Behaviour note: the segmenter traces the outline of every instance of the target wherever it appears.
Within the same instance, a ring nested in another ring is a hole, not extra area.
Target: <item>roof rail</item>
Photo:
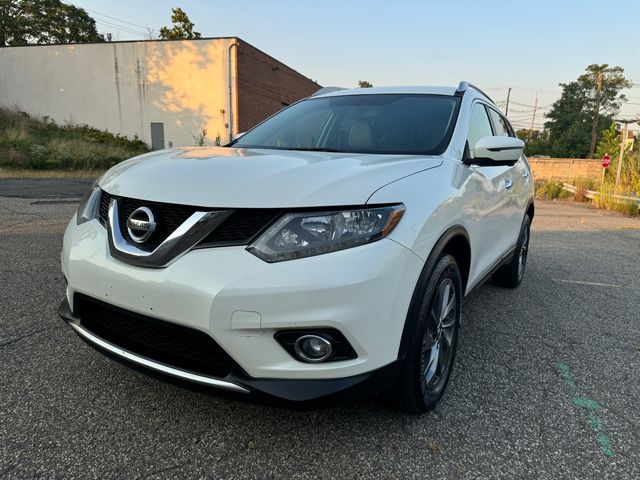
[[[456,91],[455,94],[461,96],[465,93],[464,92],[470,88],[474,89],[476,91],[481,94],[485,97],[492,103],[495,105],[495,102],[484,92],[481,89],[474,85],[466,81],[461,81],[458,86]]]
[[[313,93],[311,96],[312,97],[319,95],[335,92],[335,91],[346,90],[346,88],[340,87],[330,86],[328,87],[324,87]]]

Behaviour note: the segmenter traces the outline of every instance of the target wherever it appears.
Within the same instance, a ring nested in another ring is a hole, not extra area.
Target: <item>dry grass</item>
[[[556,199],[572,199],[578,202],[592,202],[586,196],[586,190],[598,191],[598,195],[593,199],[592,203],[595,207],[621,213],[628,216],[640,216],[640,209],[637,202],[617,199],[613,196],[614,192],[614,187],[606,184],[598,188],[594,181],[578,181],[575,183],[576,189],[575,195],[563,190],[561,182],[554,182],[536,181],[536,198],[549,200]],[[625,189],[619,189],[618,194],[625,194]]]
[[[2,141],[13,144],[21,142],[28,140],[29,136],[28,127],[24,124],[11,124],[2,129],[1,135]]]
[[[95,168],[96,158],[102,158],[107,162],[106,167],[110,164],[114,164],[123,159],[130,157],[131,155],[129,150],[119,145],[113,145],[89,142],[81,138],[53,138],[48,145],[48,152],[51,157],[58,160],[62,168],[70,168],[84,170]]]
[[[563,199],[567,198],[571,196],[571,194],[562,188],[562,183],[556,182],[536,181],[535,192],[536,198],[551,200],[556,199]]]
[[[95,129],[85,125],[67,125],[61,126],[46,118],[39,120],[30,117],[22,112],[0,108],[0,166],[12,170],[100,170],[105,170],[121,161],[146,152],[148,150],[145,144],[137,139],[130,140],[124,137]]]
[[[90,178],[88,179],[97,178],[103,174],[105,170],[43,170],[27,169],[5,168],[0,167],[0,179],[11,179],[54,178],[66,179],[67,178]]]
[[[640,216],[640,205],[637,203],[632,201],[616,199],[613,195],[615,191],[610,187],[605,186],[599,190],[599,194],[594,198],[593,203],[596,207],[613,211],[616,211],[628,216]]]

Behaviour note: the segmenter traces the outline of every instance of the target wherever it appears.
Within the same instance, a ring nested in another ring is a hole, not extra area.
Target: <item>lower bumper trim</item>
[[[250,393],[248,389],[234,383],[174,368],[138,355],[116,346],[100,338],[81,326],[80,324],[69,320],[72,315],[70,311],[60,312],[70,326],[83,340],[92,345],[100,348],[116,356],[140,366],[148,368],[173,377],[206,386],[218,388],[240,393]],[[70,310],[66,301],[61,306],[61,311],[66,305],[66,310]]]

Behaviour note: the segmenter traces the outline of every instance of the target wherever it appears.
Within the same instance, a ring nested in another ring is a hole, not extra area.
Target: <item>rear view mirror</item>
[[[512,163],[517,161],[523,153],[524,147],[524,142],[517,138],[502,136],[488,136],[482,138],[478,141],[473,149],[471,163],[477,164],[504,163]]]

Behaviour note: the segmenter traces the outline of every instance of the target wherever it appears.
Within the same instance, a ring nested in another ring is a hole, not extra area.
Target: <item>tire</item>
[[[408,319],[414,325],[403,370],[399,377],[395,395],[400,408],[411,413],[423,413],[434,408],[441,398],[448,382],[454,362],[457,345],[462,305],[462,283],[460,271],[454,257],[448,254],[442,254],[436,263],[430,275],[422,296],[416,299],[420,304],[416,318]]]
[[[493,279],[494,283],[500,286],[511,288],[515,288],[519,286],[523,279],[525,271],[529,247],[531,221],[528,215],[524,219],[514,256],[510,262],[502,267],[494,274]]]

